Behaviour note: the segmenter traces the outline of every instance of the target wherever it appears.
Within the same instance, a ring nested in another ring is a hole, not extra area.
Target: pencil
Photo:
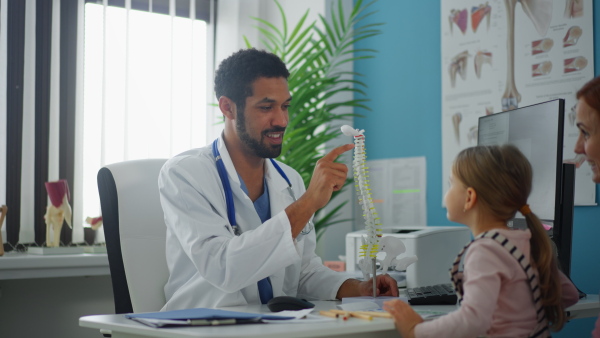
[[[349,316],[350,314],[350,312],[348,311],[335,309],[331,309],[330,311],[329,309],[329,312],[336,313],[336,314]]]
[[[353,318],[354,317],[365,320],[371,320],[374,318],[370,315],[363,314],[356,312],[350,312],[350,314]]]
[[[337,314],[343,318],[343,320],[347,320],[350,316],[350,313],[348,311],[333,309],[332,309],[328,311]]]
[[[361,314],[368,315],[375,317],[388,318],[393,318],[391,314],[387,312],[369,311],[355,311],[352,313],[357,313]]]
[[[320,315],[333,318],[338,318],[339,315],[335,313],[328,311],[323,311],[323,310],[319,312]]]

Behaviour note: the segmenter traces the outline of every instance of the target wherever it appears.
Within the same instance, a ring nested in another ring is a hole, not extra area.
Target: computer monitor
[[[574,198],[574,179],[575,169],[573,164],[563,164],[564,103],[564,99],[558,99],[499,113],[480,117],[478,127],[478,145],[489,145],[512,144],[519,148],[530,161],[533,171],[532,191],[528,200],[531,210],[541,219],[542,223],[553,226],[547,233],[556,245],[559,265],[562,271],[569,277],[570,273],[573,210]],[[523,216],[519,212],[512,221],[512,226],[518,228],[525,228],[526,224]]]

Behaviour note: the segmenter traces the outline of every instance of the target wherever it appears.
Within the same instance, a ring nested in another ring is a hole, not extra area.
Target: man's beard
[[[281,144],[275,145],[266,145],[261,142],[264,138],[266,134],[277,132],[282,132],[286,129],[282,127],[276,127],[262,132],[260,140],[253,139],[249,134],[246,129],[245,122],[245,113],[241,112],[237,117],[236,124],[236,128],[241,141],[250,149],[251,149],[255,156],[262,158],[276,158],[280,155],[282,148]]]

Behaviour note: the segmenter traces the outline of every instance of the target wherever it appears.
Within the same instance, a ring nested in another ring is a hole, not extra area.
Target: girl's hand
[[[400,300],[394,300],[385,302],[383,308],[388,312],[394,317],[395,324],[397,329],[403,338],[415,338],[414,332],[416,325],[424,321],[423,320],[422,317],[417,313],[406,303]]]

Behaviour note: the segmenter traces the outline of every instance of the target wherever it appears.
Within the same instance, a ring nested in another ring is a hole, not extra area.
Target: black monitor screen
[[[529,159],[534,173],[533,178],[532,190],[528,200],[531,209],[541,220],[555,221],[555,204],[556,190],[561,181],[556,181],[560,174],[562,159],[563,140],[562,138],[564,118],[560,108],[560,100],[555,100],[509,111],[486,116],[480,118],[478,128],[478,145],[492,145],[511,144],[516,146]],[[523,218],[519,213],[517,217]]]
[[[572,226],[574,171],[571,165],[563,164],[564,100],[559,99],[491,115],[480,117],[478,128],[478,145],[491,145],[512,144],[519,148],[531,163],[533,171],[532,190],[528,200],[531,209],[544,223],[553,227],[549,234],[557,246],[559,262],[564,273],[570,275],[570,265]],[[513,223],[519,228],[526,226],[522,215],[518,212]]]

